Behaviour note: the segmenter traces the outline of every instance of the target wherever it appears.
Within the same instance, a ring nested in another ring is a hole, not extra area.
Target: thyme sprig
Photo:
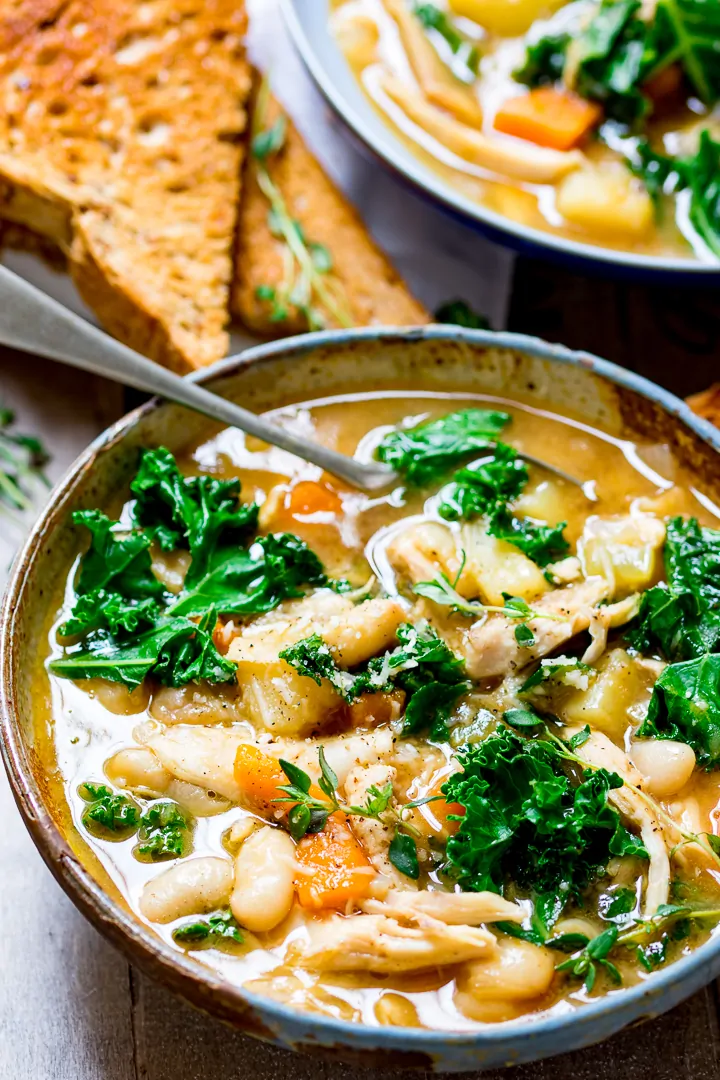
[[[297,309],[306,319],[310,330],[323,329],[327,324],[325,313],[329,314],[340,327],[349,328],[353,323],[342,284],[332,275],[333,263],[331,251],[324,245],[308,241],[300,223],[292,217],[282,193],[270,175],[267,163],[285,144],[287,125],[282,115],[272,126],[267,126],[267,115],[270,92],[268,81],[264,81],[259,93],[253,121],[252,152],[256,165],[257,184],[269,204],[268,225],[273,236],[283,241],[283,278],[278,286],[260,285],[256,291],[257,298],[271,303],[271,321],[282,322],[287,319],[291,308]]]

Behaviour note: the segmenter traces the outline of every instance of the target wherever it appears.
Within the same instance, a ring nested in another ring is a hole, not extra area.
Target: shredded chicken
[[[250,743],[258,745],[271,756],[281,757],[298,765],[316,779],[319,774],[317,742],[287,739],[272,741],[257,740],[249,727],[221,728],[196,725],[177,725],[163,731],[153,731],[143,736],[143,740],[154,752],[165,769],[177,778],[216,792],[236,803],[240,802],[240,790],[234,776],[235,756],[240,745]],[[340,783],[344,783],[351,768],[358,766],[366,768],[392,752],[393,735],[389,728],[379,728],[367,733],[330,737],[323,741],[327,761],[336,773]]]
[[[428,103],[425,98],[391,75],[384,75],[378,80],[382,90],[393,103],[401,109],[410,120],[459,157],[494,173],[534,183],[552,184],[581,166],[586,159],[580,151],[559,151],[537,146],[522,140],[511,140],[486,135],[454,119],[445,112]]]
[[[583,663],[593,665],[598,661],[607,647],[609,629],[626,624],[638,614],[640,603],[640,594],[633,594],[614,604],[598,607],[593,610],[589,628],[591,643],[581,658]]]
[[[374,914],[362,914],[345,918],[333,917],[313,924],[309,929],[309,940],[294,941],[287,952],[286,962],[309,970],[341,972],[367,971],[385,974],[428,970],[490,955],[496,951],[496,938],[485,929],[466,926],[450,926],[437,921],[419,926],[404,925],[396,919]]]
[[[547,655],[579,633],[589,627],[595,606],[608,595],[608,583],[597,576],[572,586],[548,593],[532,605],[540,612],[562,617],[557,620],[538,618],[527,620],[536,641],[530,648],[520,646],[515,637],[517,622],[500,615],[493,615],[484,622],[475,624],[468,635],[466,645],[466,661],[468,673],[473,680],[505,675]]]
[[[401,888],[411,888],[415,887],[411,881],[394,867],[389,858],[389,849],[394,836],[395,830],[379,821],[355,816],[349,820],[350,828],[361,844],[375,869],[392,883]],[[379,763],[368,767],[360,765],[350,770],[345,780],[344,789],[346,803],[352,805],[361,805],[366,802],[368,795],[368,788],[374,785],[380,790],[396,779],[396,768],[383,763]]]
[[[447,925],[460,925],[477,926],[483,923],[502,921],[522,922],[526,915],[524,909],[494,893],[486,892],[447,893],[436,891],[409,891],[405,888],[391,890],[383,900],[371,899],[364,901],[361,906],[366,913],[383,915],[402,920],[412,919],[420,925],[426,920],[443,922]]]
[[[642,913],[647,917],[654,915],[660,905],[668,902],[670,883],[670,864],[663,826],[652,809],[652,800],[642,796],[626,785],[610,792],[608,798],[624,817],[639,828],[642,840],[649,856],[648,878]],[[616,773],[629,783],[636,786],[643,781],[640,774],[633,766],[624,752],[602,733],[595,731],[576,752],[582,758],[591,764]]]

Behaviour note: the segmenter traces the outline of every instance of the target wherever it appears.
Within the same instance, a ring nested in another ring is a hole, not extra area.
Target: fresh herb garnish
[[[444,739],[447,734],[445,722],[455,701],[467,688],[463,664],[426,623],[415,626],[406,623],[398,628],[397,636],[400,644],[382,657],[373,658],[361,669],[351,672],[339,669],[329,648],[320,635],[315,634],[282,651],[279,655],[302,675],[313,679],[319,685],[326,679],[346,702],[353,702],[362,694],[391,690],[394,686],[405,691],[407,701],[402,733],[410,735],[429,727],[433,738]]]
[[[117,840],[126,839],[136,831],[140,823],[140,811],[137,803],[123,794],[115,792],[106,785],[87,781],[79,786],[78,793],[84,802],[88,804],[82,812],[81,819],[86,829],[101,838]]]
[[[441,324],[456,325],[464,328],[490,330],[491,326],[487,316],[474,310],[467,302],[461,299],[457,299],[441,305],[435,312],[435,322]]]
[[[172,935],[175,942],[185,945],[207,945],[211,946],[222,941],[229,941],[239,944],[243,942],[243,936],[239,926],[229,911],[220,911],[211,915],[206,919],[194,920],[186,922],[174,929]]]
[[[494,443],[496,437],[510,421],[510,415],[504,412],[480,409],[464,409],[407,429],[401,428],[388,433],[377,448],[377,458],[395,469],[413,486],[426,486],[444,477],[451,467],[475,453],[490,448]]]
[[[617,985],[622,984],[622,977],[617,967],[607,957],[617,943],[619,932],[617,926],[610,926],[592,939],[588,939],[582,935],[562,935],[554,939],[549,939],[546,943],[547,947],[568,951],[567,946],[576,949],[580,946],[579,950],[572,957],[555,966],[557,971],[569,973],[583,980],[586,990],[592,992],[599,969],[603,969]]]
[[[522,623],[516,627],[514,633],[515,639],[518,645],[525,648],[532,648],[535,644],[536,640],[532,630],[526,623]]]
[[[612,855],[646,855],[642,844],[624,826],[617,811],[607,802],[610,791],[622,786],[622,778],[601,768],[584,772],[579,783],[568,778],[561,765],[566,754],[547,739],[523,739],[508,729],[501,729],[478,744],[461,748],[457,755],[463,770],[452,776],[441,788],[447,800],[464,806],[457,833],[448,839],[446,873],[465,890],[503,892],[509,881],[532,895],[547,927],[556,920],[569,900],[581,898],[584,889],[598,876]],[[508,714],[508,723],[519,719]],[[530,722],[534,714],[525,712]]]
[[[43,472],[43,466],[49,461],[49,456],[40,440],[35,437],[17,433],[13,430],[15,415],[11,409],[0,406],[0,507],[6,510],[24,512],[31,508],[38,481],[48,488],[50,484]]]
[[[258,186],[268,202],[268,227],[272,235],[283,242],[284,277],[277,286],[263,284],[256,291],[257,298],[271,304],[271,320],[278,323],[286,321],[293,309],[303,316],[311,331],[326,328],[328,315],[341,327],[352,327],[353,320],[342,283],[331,274],[333,263],[331,252],[323,245],[308,241],[300,223],[292,216],[282,193],[269,173],[271,160],[284,148],[287,134],[287,124],[282,117],[272,125],[266,126],[270,94],[269,84],[264,81],[259,92],[253,117],[252,149]]]
[[[438,6],[432,3],[423,2],[414,4],[413,12],[425,29],[437,33],[448,46],[452,54],[451,70],[456,77],[467,84],[473,83],[477,77],[480,58],[480,53],[476,46],[460,32],[454,20]]]
[[[177,804],[171,801],[162,801],[152,805],[143,813],[138,834],[139,842],[134,852],[143,860],[158,860],[168,858],[180,858],[189,854],[192,848],[192,821],[180,808]]]
[[[453,612],[477,619],[483,618],[493,613],[516,619],[548,619],[552,621],[562,621],[562,616],[544,612],[531,606],[522,598],[503,593],[504,605],[488,605],[462,597],[455,587],[462,571],[453,583],[443,574],[438,574],[433,581],[419,582],[413,586],[413,593],[426,598],[438,605],[450,608]],[[534,641],[533,633],[525,626],[530,638]]]
[[[389,853],[390,861],[400,872],[413,879],[419,878],[416,837],[418,832],[402,818],[404,811],[434,800],[435,796],[408,803],[401,807],[394,806],[393,783],[389,782],[382,788],[370,784],[364,805],[346,805],[338,796],[338,778],[328,763],[322,746],[317,750],[321,774],[317,785],[326,798],[320,798],[311,792],[312,778],[297,765],[280,759],[280,763],[289,783],[279,787],[286,797],[275,802],[292,804],[288,814],[288,828],[294,839],[299,840],[306,834],[322,831],[331,814],[340,813],[347,815],[375,820],[395,830]]]

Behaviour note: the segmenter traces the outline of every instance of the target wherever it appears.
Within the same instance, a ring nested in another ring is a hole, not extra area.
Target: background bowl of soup
[[[317,998],[304,1009],[248,988],[225,954],[189,952],[174,944],[171,934],[144,918],[138,904],[139,878],[82,828],[76,797],[78,760],[96,775],[109,746],[121,744],[138,718],[101,701],[101,727],[93,734],[92,710],[76,686],[50,679],[46,665],[54,621],[78,553],[78,535],[69,518],[74,509],[98,507],[117,508],[144,448],[163,445],[201,471],[219,465],[241,471],[246,483],[262,491],[269,475],[288,475],[294,462],[248,443],[240,433],[211,427],[203,418],[155,400],[125,417],[88,447],[57,488],[14,567],[2,616],[2,701],[3,753],[18,807],[39,850],[56,878],[83,913],[142,969],[191,1002],[257,1036],[297,1050],[346,1058],[356,1063],[455,1071],[526,1062],[600,1041],[626,1025],[662,1013],[720,974],[720,939],[711,935],[676,961],[631,985],[586,1002],[567,994],[547,1009],[501,1023],[464,1022],[444,1006],[442,992],[431,1000],[419,1027],[384,1026],[358,1008],[355,1021],[342,1018],[342,998]],[[648,492],[671,469],[693,506],[709,509],[720,496],[720,434],[675,398],[648,381],[594,357],[519,335],[431,327],[406,331],[363,330],[321,333],[253,349],[239,361],[219,364],[196,378],[257,411],[278,410],[276,417],[352,451],[365,434],[393,416],[451,409],[453,403],[514,402],[533,451],[559,466],[607,477],[610,460]],[[438,992],[417,984],[393,989],[421,998]],[[533,426],[546,433],[532,442]]]
[[[431,25],[419,64],[429,62],[429,94],[424,93],[418,62],[408,47],[409,38],[423,37],[423,23],[412,13],[423,5],[396,0],[283,0],[286,20],[305,63],[325,98],[363,147],[410,186],[497,241],[519,250],[596,267],[613,275],[686,279],[717,276],[719,269],[717,223],[708,246],[690,223],[689,190],[658,199],[624,164],[625,147],[638,142],[636,134],[619,142],[617,126],[610,125],[608,139],[597,140],[590,134],[580,144],[585,164],[571,172],[574,148],[555,158],[556,150],[496,131],[493,125],[506,99],[522,100],[528,88],[513,81],[512,73],[524,60],[527,19],[521,14],[529,5],[544,17],[553,11],[560,28],[568,21],[568,35],[577,34],[571,21],[578,4],[494,3],[489,0],[461,0],[429,7],[455,18],[440,34]],[[672,146],[678,156],[697,143],[697,128],[718,123],[688,89],[685,104],[657,124],[652,147]],[[435,68],[434,43],[442,54],[456,27],[467,35],[456,53],[445,57],[450,64],[475,44],[481,57],[490,48],[490,68],[480,67],[479,91]],[[478,8],[487,9],[504,33],[483,36],[482,28],[464,18]],[[471,146],[476,134],[494,144],[489,156],[503,158],[495,171],[484,147]],[[557,104],[545,101],[541,106],[556,114]],[[473,117],[479,98],[483,110]],[[512,158],[504,173],[504,157]],[[546,35],[555,36],[552,22]],[[540,96],[550,88],[539,86]]]

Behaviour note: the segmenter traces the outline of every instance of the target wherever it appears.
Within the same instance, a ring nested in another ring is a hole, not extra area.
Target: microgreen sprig
[[[326,798],[321,798],[312,793],[313,782],[310,776],[297,765],[282,759],[279,763],[290,783],[278,787],[287,796],[275,802],[292,804],[287,816],[288,828],[294,839],[298,840],[307,834],[321,831],[332,814],[337,813],[374,820],[395,830],[389,853],[390,861],[405,875],[415,879],[419,876],[416,839],[420,834],[406,818],[407,811],[443,797],[431,796],[405,804],[400,808],[393,805],[394,795],[391,781],[381,787],[369,785],[364,805],[347,805],[338,798],[338,777],[327,761],[322,745],[317,752],[321,775],[316,784]]]
[[[272,235],[283,241],[283,279],[279,286],[260,285],[256,291],[257,298],[271,303],[271,321],[282,322],[288,318],[290,308],[295,308],[305,316],[310,331],[326,327],[325,311],[331,315],[339,326],[347,328],[354,324],[341,283],[330,275],[333,267],[332,255],[326,246],[308,241],[299,222],[292,217],[282,193],[270,175],[266,162],[283,148],[286,139],[287,123],[282,115],[272,126],[265,126],[270,93],[269,84],[265,80],[259,93],[253,123],[252,152],[256,165],[256,177],[259,188],[269,203],[268,225]]]

